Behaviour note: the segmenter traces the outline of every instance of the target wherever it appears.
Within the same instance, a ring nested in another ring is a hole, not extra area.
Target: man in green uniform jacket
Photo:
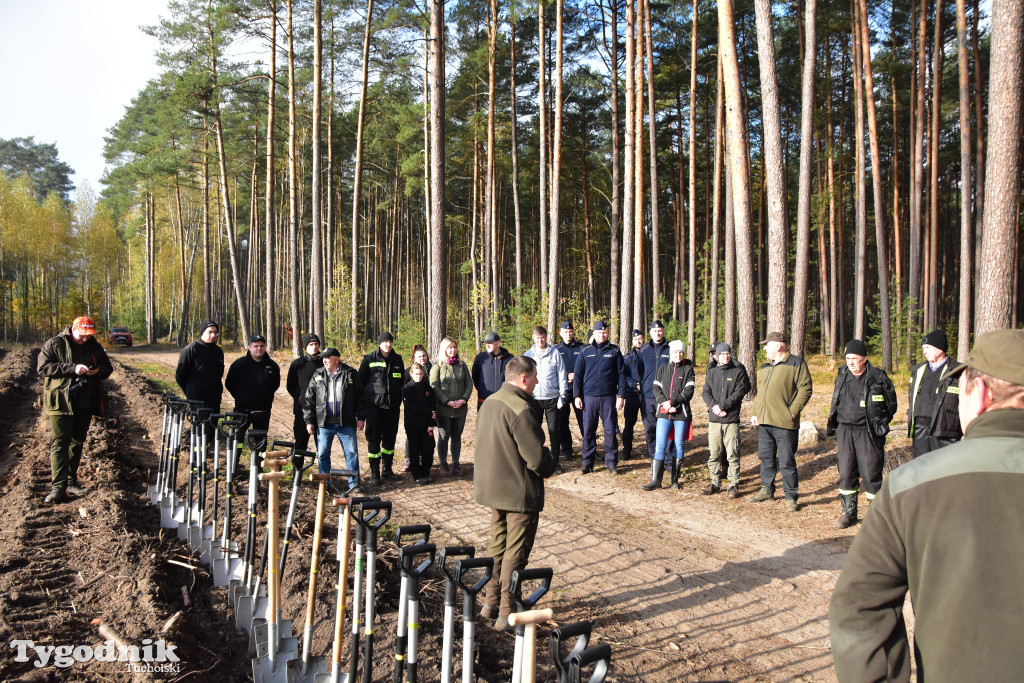
[[[508,589],[513,571],[525,568],[536,536],[540,513],[544,506],[544,479],[553,474],[555,462],[549,449],[545,446],[538,407],[532,395],[537,382],[537,363],[531,358],[516,356],[505,367],[505,381],[497,392],[489,396],[480,409],[474,468],[475,501],[491,509],[491,539],[487,554],[494,559],[494,579],[487,584],[481,615],[487,618],[498,617],[495,628],[509,630],[507,618],[513,607]]]
[[[834,666],[840,681],[909,681],[911,674],[910,652],[903,612],[905,596],[909,590],[914,610],[914,654],[918,681],[1020,680],[1024,665],[1024,649],[1020,645],[1020,616],[1024,611],[1024,520],[1019,509],[1024,487],[1024,363],[1024,330],[997,330],[980,335],[963,365],[947,369],[946,376],[959,376],[959,419],[964,428],[964,440],[899,467],[887,476],[852,544],[832,597],[829,615]]]
[[[106,353],[95,337],[95,324],[89,317],[78,318],[58,335],[48,340],[43,346],[38,359],[37,371],[44,379],[43,409],[50,419],[52,436],[51,451],[52,492],[44,498],[47,503],[65,502],[68,493],[78,496],[85,492],[79,485],[78,474],[84,444],[92,416],[105,416],[106,400],[101,381],[112,374],[112,366]]]

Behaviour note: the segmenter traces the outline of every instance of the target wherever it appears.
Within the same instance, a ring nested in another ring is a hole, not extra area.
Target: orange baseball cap
[[[94,321],[90,318],[85,316],[77,317],[72,324],[72,331],[82,334],[88,334],[90,335],[95,334],[96,329]]]

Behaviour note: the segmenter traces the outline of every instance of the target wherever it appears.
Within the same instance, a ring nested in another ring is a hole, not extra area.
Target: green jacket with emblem
[[[758,418],[758,424],[788,429],[799,429],[800,413],[811,397],[813,388],[811,375],[804,359],[788,353],[784,358],[773,364],[769,361],[763,364],[757,373],[757,392],[753,407],[753,414]]]
[[[544,436],[537,404],[530,394],[507,382],[484,402],[479,412],[474,477],[475,502],[487,507],[511,512],[530,513],[540,512],[544,506],[544,479],[553,473],[555,464],[548,447],[544,446]]]
[[[93,335],[84,344],[78,345],[73,342],[71,329],[69,325],[61,333],[45,342],[38,358],[37,372],[44,377],[43,408],[46,415],[73,415],[76,407],[80,409],[87,407],[93,416],[106,416],[106,395],[101,381],[111,375],[113,369],[107,353]],[[97,375],[79,377],[74,371],[76,363],[98,368]],[[73,383],[85,381],[85,386],[73,400],[69,392]]]
[[[402,391],[405,381],[405,369],[403,359],[394,349],[386,356],[382,355],[379,347],[364,357],[357,372],[357,383],[364,387],[364,397],[367,407],[373,406],[385,410],[398,410],[402,402]]]
[[[897,399],[894,385],[883,369],[877,368],[867,361],[865,369],[864,391],[860,399],[860,406],[864,408],[867,425],[876,443],[883,442],[889,431],[889,426],[897,409]],[[832,399],[825,436],[834,436],[838,424],[838,408],[841,394],[845,385],[853,376],[845,364],[839,370]]]
[[[848,553],[831,598],[829,613],[831,652],[838,681],[910,681],[911,653],[904,616],[905,598],[909,591],[914,613],[913,653],[919,682],[1020,681],[1024,667],[1024,650],[1021,646],[1020,616],[1024,611],[1024,521],[1019,507],[1024,486],[1024,410],[996,410],[983,413],[968,424],[964,440],[897,467],[885,477],[880,493],[874,498]]]
[[[468,412],[468,403],[457,410],[446,404],[450,401],[460,400],[469,401],[474,387],[470,371],[465,362],[460,359],[450,365],[443,359],[433,365],[430,370],[429,383],[434,392],[437,403],[436,412],[439,417],[452,418],[465,416]]]

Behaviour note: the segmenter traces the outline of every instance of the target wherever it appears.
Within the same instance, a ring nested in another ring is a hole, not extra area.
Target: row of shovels
[[[248,429],[249,415],[235,412],[215,414],[199,402],[163,395],[162,434],[156,483],[148,487],[149,500],[160,509],[162,527],[174,530],[212,571],[214,587],[227,587],[238,633],[248,633],[254,680],[258,683],[355,683],[362,659],[362,683],[372,683],[373,666],[377,540],[380,531],[391,517],[392,503],[376,497],[328,497],[328,486],[359,474],[346,469],[308,475],[318,488],[311,562],[301,649],[291,621],[282,617],[280,590],[302,477],[316,462],[316,454],[277,440],[268,451],[266,431]],[[453,683],[456,600],[460,588],[463,596],[462,683],[475,681],[473,673],[477,596],[494,574],[493,558],[476,556],[473,546],[438,547],[429,541],[430,525],[399,526],[394,535],[401,573],[393,683],[418,683],[420,579],[433,565],[445,580],[441,683]],[[509,589],[517,610],[508,618],[516,633],[512,683],[533,683],[536,665],[536,625],[554,619],[551,609],[533,609],[550,588],[553,570],[539,568],[514,571]],[[607,644],[589,648],[592,621],[563,626],[551,631],[549,649],[560,683],[603,682],[607,675],[612,652]],[[332,652],[328,655],[311,655],[315,603],[325,511],[330,504],[338,513],[337,559],[339,563]],[[250,450],[244,547],[230,537],[235,482],[242,438]],[[354,543],[348,671],[342,670],[350,550]],[[257,512],[261,481],[267,488],[266,532],[257,558]],[[282,542],[280,531],[280,483],[291,475],[292,487]],[[187,469],[186,481],[178,487],[179,459]],[[223,505],[219,499],[221,481],[225,488]],[[526,586],[536,586],[526,597],[522,595]],[[208,501],[207,488],[212,478],[212,496]]]

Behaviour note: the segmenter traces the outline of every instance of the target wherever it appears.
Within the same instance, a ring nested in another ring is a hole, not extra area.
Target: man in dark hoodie
[[[293,426],[294,440],[297,449],[303,450],[307,449],[310,436],[303,414],[303,407],[306,390],[315,371],[324,366],[320,356],[321,339],[314,333],[306,333],[302,339],[304,353],[294,360],[289,366],[286,382],[287,391],[294,399],[294,422]]]
[[[175,375],[176,382],[188,400],[201,400],[213,414],[219,413],[223,389],[224,365],[224,356],[222,348],[216,343],[219,332],[218,322],[211,320],[204,320],[199,327],[199,338],[185,347],[180,353]]]
[[[394,451],[397,437],[405,376],[405,368],[403,358],[393,350],[394,339],[390,332],[383,332],[378,337],[378,347],[364,357],[357,372],[357,383],[365,388],[363,396],[366,424],[367,456],[371,469],[370,485],[379,487],[382,477],[391,480],[400,478],[393,471]]]
[[[750,390],[749,376],[744,366],[732,358],[732,347],[726,343],[719,343],[714,350],[715,354],[707,369],[702,397],[708,408],[709,418],[708,432],[710,484],[700,492],[706,496],[721,492],[721,457],[723,449],[728,462],[728,497],[733,500],[739,496],[738,487],[740,480],[740,450],[739,433],[740,411],[743,398]]]
[[[504,382],[505,367],[513,356],[508,350],[502,348],[500,336],[495,332],[489,332],[484,340],[486,350],[476,355],[472,366],[471,374],[477,393],[477,400],[478,410],[488,397],[499,390]]]
[[[84,444],[92,416],[105,416],[105,398],[101,381],[112,374],[112,366],[107,355],[95,337],[95,324],[89,317],[78,318],[58,335],[48,340],[43,346],[38,358],[37,371],[44,379],[43,409],[50,419],[52,437],[51,446],[51,475],[52,491],[45,498],[45,503],[60,503],[66,501],[68,492],[79,497],[85,491],[79,486],[78,473]]]
[[[246,353],[231,364],[225,382],[225,387],[235,399],[235,411],[248,413],[251,427],[256,430],[268,430],[274,395],[280,384],[280,368],[267,352],[266,338],[257,333],[250,337]]]

